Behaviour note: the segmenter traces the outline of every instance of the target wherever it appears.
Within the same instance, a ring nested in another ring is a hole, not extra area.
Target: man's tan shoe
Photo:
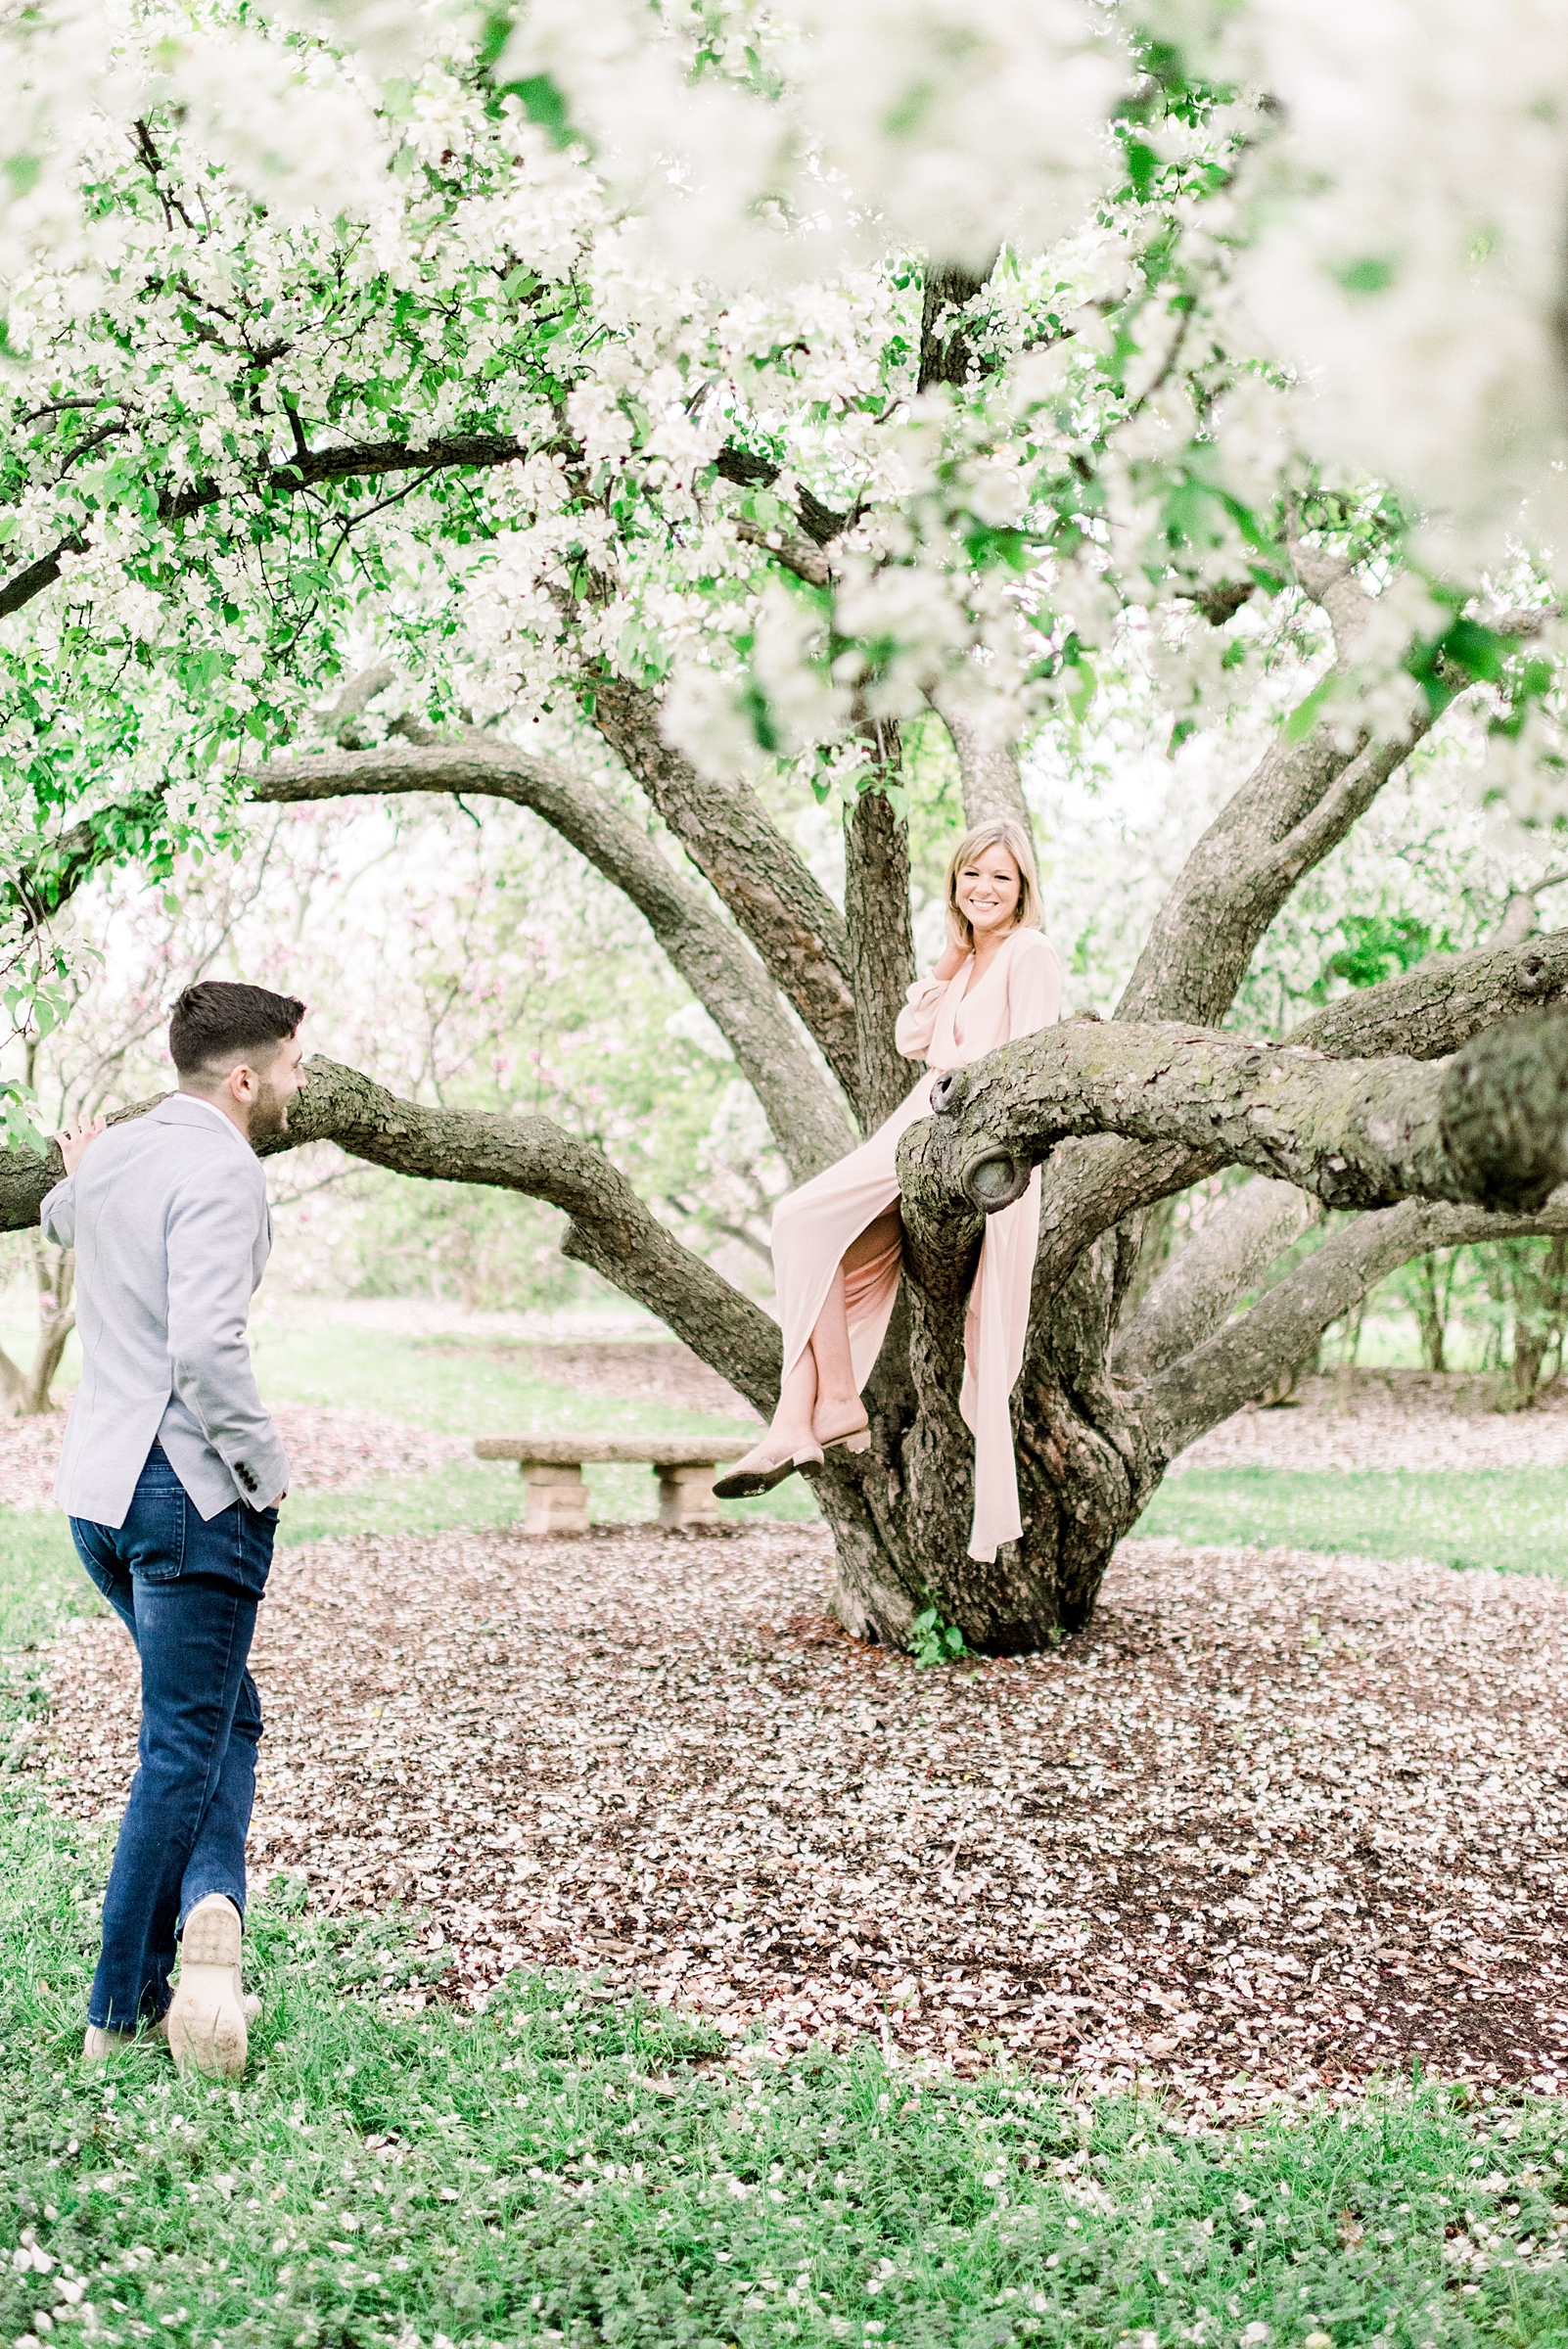
[[[83,2058],[91,2064],[102,2064],[112,2055],[136,2046],[154,2047],[167,2045],[167,2018],[165,2014],[146,2029],[87,2026],[83,2046]]]
[[[240,1974],[242,1931],[238,1911],[225,1895],[212,1894],[197,1904],[186,1918],[181,1945],[181,1967],[167,2018],[169,2044],[177,2066],[232,2078],[243,2076],[248,2054],[248,2020]]]

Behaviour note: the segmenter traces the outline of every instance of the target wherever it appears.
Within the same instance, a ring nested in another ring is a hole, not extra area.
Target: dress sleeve
[[[1060,1015],[1063,990],[1063,969],[1057,952],[1039,932],[1033,932],[1020,939],[1007,974],[1009,1028],[1009,1042],[1056,1022]]]
[[[900,1055],[911,1060],[923,1060],[932,1044],[939,1005],[949,982],[928,977],[908,990],[905,1005],[898,1015],[895,1035],[896,1046]]]

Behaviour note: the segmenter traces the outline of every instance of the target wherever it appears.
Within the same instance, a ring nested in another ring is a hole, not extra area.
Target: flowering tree
[[[57,21],[30,13],[14,38],[36,108],[39,170],[13,220],[12,375],[4,499],[10,948],[19,1009],[59,979],[71,891],[107,857],[163,872],[178,845],[222,839],[251,806],[414,791],[529,806],[626,895],[724,1036],[797,1180],[842,1152],[908,1089],[892,1030],[912,967],[902,735],[935,709],[957,749],[967,814],[1021,813],[1020,745],[1085,721],[1107,658],[1136,647],[1163,694],[1173,749],[1298,682],[1254,765],[1180,869],[1111,1022],[1070,1022],[955,1076],[902,1150],[908,1281],[871,1391],[872,1453],[822,1474],[848,1620],[895,1638],[933,1601],[977,1648],[1023,1648],[1086,1616],[1111,1550],[1180,1446],[1288,1369],[1374,1277],[1426,1247],[1557,1227],[1565,1051],[1557,1027],[1498,1028],[1568,987],[1568,948],[1540,938],[1431,963],[1330,1006],[1273,1050],[1222,1029],[1262,938],[1292,893],[1426,745],[1465,727],[1523,814],[1552,815],[1559,792],[1557,611],[1544,535],[1554,518],[1552,287],[1539,188],[1474,221],[1457,168],[1425,247],[1358,143],[1310,144],[1320,90],[1354,81],[1354,51],[1296,59],[1269,11],[1159,10],[1113,40],[1067,6],[807,10],[793,34],[744,8],[658,12],[596,0],[491,24],[475,49],[434,17],[366,11],[320,31],[115,23],[87,128],[66,135]],[[566,1247],[650,1308],[761,1406],[777,1384],[777,1331],[670,1235],[603,1157],[543,1120],[432,1112],[322,1062],[295,1130],[409,1174],[502,1185],[555,1201],[572,1219]],[[984,1219],[1046,1160],[1031,1344],[1015,1404],[1026,1536],[991,1569],[963,1558],[970,1446],[956,1414],[963,1307]],[[1394,320],[1382,388],[1454,316],[1492,329],[1436,456],[1416,435],[1408,480],[1345,392],[1377,315]],[[1222,1165],[1258,1174],[1143,1294],[1140,1219]],[[774,819],[791,788],[842,808],[846,885],[836,904]],[[1230,1305],[1298,1229],[1304,1196],[1361,1213],[1232,1327]],[[1538,69],[1501,60],[1489,121],[1537,120]],[[0,1171],[8,1221],[32,1215],[49,1167],[33,1153]],[[1272,271],[1294,269],[1314,299],[1280,311]],[[1397,124],[1403,54],[1382,61]]]

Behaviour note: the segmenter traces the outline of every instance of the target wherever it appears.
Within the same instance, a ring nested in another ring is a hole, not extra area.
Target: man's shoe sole
[[[242,1935],[239,1916],[228,1900],[214,1898],[200,1903],[187,1918],[181,1944],[181,1972],[167,2016],[169,2045],[178,2067],[233,2079],[244,2075],[248,2054],[247,2015],[238,1989]]]

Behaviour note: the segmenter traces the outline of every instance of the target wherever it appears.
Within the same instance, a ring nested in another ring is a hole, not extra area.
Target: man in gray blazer
[[[54,1489],[85,1569],[127,1628],[141,1658],[142,1717],[139,1756],[105,1899],[102,1950],[91,1992],[85,2052],[96,2061],[145,2028],[166,2038],[178,2062],[234,2077],[244,2071],[255,2003],[243,1999],[240,1968],[247,1840],[262,1717],[247,1661],[289,1475],[286,1453],[255,1388],[247,1339],[248,1311],[271,1247],[265,1181],[254,1147],[284,1129],[300,1082],[302,1002],[254,987],[204,980],[180,995],[168,1035],[180,1089],[144,1115],[106,1130],[103,1119],[79,1121],[60,1136],[67,1172],[40,1210],[46,1236],[76,1251],[76,1306],[83,1368]]]

